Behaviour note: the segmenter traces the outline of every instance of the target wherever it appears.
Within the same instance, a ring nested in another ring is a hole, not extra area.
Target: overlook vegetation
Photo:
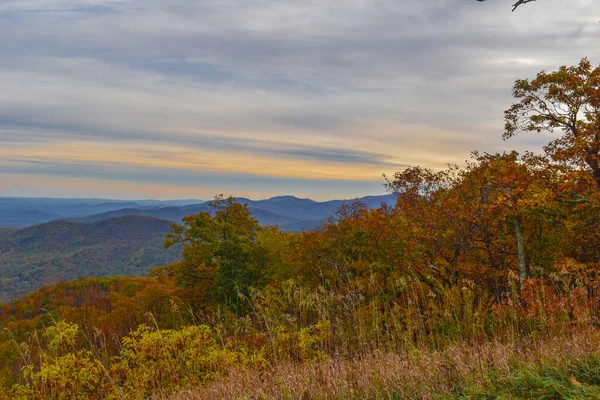
[[[597,172],[600,153],[600,70],[584,59],[579,65],[541,73],[533,81],[517,81],[513,92],[518,102],[506,112],[506,139],[522,131],[556,130],[557,138],[546,146],[544,154],[475,154],[463,169],[453,166],[441,172],[414,166],[387,178],[387,188],[398,195],[396,205],[370,209],[360,202],[344,205],[316,230],[300,233],[283,232],[274,227],[261,227],[245,205],[219,196],[212,203],[213,211],[188,216],[166,236],[165,248],[182,248],[181,259],[153,270],[146,278],[95,278],[49,286],[1,308],[0,362],[5,396],[12,399],[47,398],[162,398],[185,399],[225,398],[372,399],[557,399],[600,398],[600,276],[600,180]]]

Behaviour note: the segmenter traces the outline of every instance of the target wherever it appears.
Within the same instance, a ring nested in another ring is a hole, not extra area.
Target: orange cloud
[[[344,163],[315,160],[306,161],[298,158],[275,156],[245,152],[226,152],[184,147],[173,145],[164,146],[156,144],[133,144],[113,143],[109,144],[90,142],[65,142],[43,147],[30,146],[14,147],[10,149],[0,149],[0,158],[13,159],[17,158],[76,164],[85,162],[112,165],[181,169],[202,172],[215,172],[229,174],[252,174],[269,177],[301,179],[367,180],[378,180],[383,172],[382,166],[353,163]]]

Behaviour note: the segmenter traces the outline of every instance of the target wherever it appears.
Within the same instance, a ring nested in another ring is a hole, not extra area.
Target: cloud
[[[502,143],[502,111],[510,105],[513,80],[532,76],[539,70],[577,63],[582,56],[595,56],[600,29],[600,11],[596,0],[549,0],[524,6],[512,14],[508,1],[427,0],[417,1],[361,0],[282,1],[268,0],[171,0],[11,0],[0,3],[0,145],[0,167],[22,175],[50,174],[58,182],[84,170],[90,179],[115,179],[114,168],[132,168],[126,179],[148,183],[148,172],[183,175],[178,184],[187,185],[186,172],[215,174],[226,180],[237,173],[260,177],[262,192],[284,193],[281,178],[301,181],[338,180],[333,197],[357,188],[352,182],[376,182],[382,173],[417,164],[436,168],[468,158],[470,150],[539,149],[548,137],[524,136]],[[302,195],[312,195],[311,185],[304,185]],[[95,168],[80,168],[74,165],[87,162]],[[76,145],[79,152],[73,156],[68,152]],[[157,178],[157,186],[167,182]]]

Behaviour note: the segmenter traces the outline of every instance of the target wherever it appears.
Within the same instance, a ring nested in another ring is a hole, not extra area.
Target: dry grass
[[[14,398],[32,398],[41,393],[50,394],[44,398],[89,398],[91,392],[99,398],[180,400],[195,399],[493,399],[567,399],[600,398],[600,330],[597,323],[597,299],[575,290],[561,293],[543,285],[530,284],[519,300],[491,303],[467,283],[433,296],[416,290],[406,305],[358,296],[342,295],[319,289],[312,292],[294,284],[282,289],[267,290],[252,299],[252,313],[243,317],[227,312],[208,314],[201,325],[184,326],[173,330],[162,330],[145,326],[125,337],[119,355],[100,358],[104,348],[91,345],[92,351],[74,352],[73,344],[79,328],[75,324],[59,323],[41,336],[49,343],[39,345],[39,359],[43,364],[29,363],[29,371],[13,389]],[[97,365],[106,369],[106,376],[98,376]],[[56,347],[56,338],[65,345]],[[94,380],[91,386],[86,383],[88,378]]]
[[[551,365],[566,368],[578,359],[594,354],[600,354],[600,333],[595,330],[578,331],[569,337],[556,337],[534,340],[523,340],[512,344],[496,342],[470,346],[452,345],[441,351],[420,350],[415,348],[396,353],[375,353],[354,360],[334,359],[318,363],[312,362],[301,364],[287,363],[273,366],[265,370],[237,370],[205,387],[185,390],[170,398],[171,400],[236,399],[354,399],[374,398],[387,399],[433,399],[468,398],[467,393],[476,389],[494,392],[499,390],[491,381],[490,375],[507,376],[516,365]]]

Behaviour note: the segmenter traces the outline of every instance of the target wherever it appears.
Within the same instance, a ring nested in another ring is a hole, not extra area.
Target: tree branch
[[[513,8],[512,11],[514,12],[520,5],[528,3],[537,0],[518,0],[517,2],[513,4]]]

